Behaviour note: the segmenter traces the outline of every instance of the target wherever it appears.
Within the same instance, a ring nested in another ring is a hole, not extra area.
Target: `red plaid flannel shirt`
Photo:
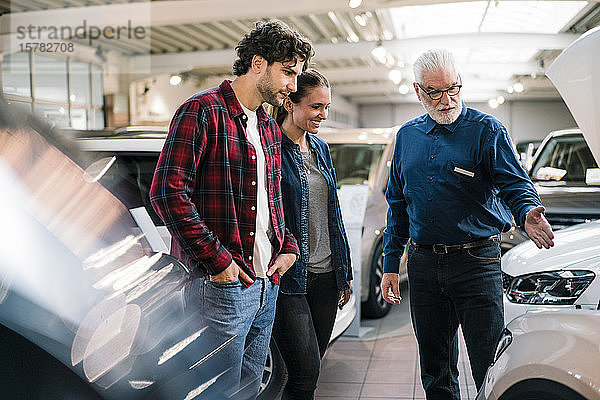
[[[257,179],[255,149],[247,139],[245,130],[247,119],[232,89],[230,82],[226,80],[218,87],[200,93],[185,101],[176,112],[172,120],[167,138],[157,164],[150,192],[150,198],[154,208],[172,234],[172,254],[188,264],[192,270],[201,274],[217,274],[230,265],[232,259],[252,277],[256,277],[252,263],[256,223]],[[257,110],[258,127],[266,162],[266,184],[271,220],[275,235],[271,240],[275,250],[270,261],[269,267],[280,253],[299,253],[297,242],[289,231],[285,228],[280,183],[281,179],[281,130],[261,105]],[[279,275],[274,273],[270,280],[279,285]]]

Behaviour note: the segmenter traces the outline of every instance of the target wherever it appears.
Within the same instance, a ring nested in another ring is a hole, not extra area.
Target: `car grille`
[[[513,277],[503,272],[502,273],[502,281],[503,291],[507,292],[506,291],[508,290],[509,286],[513,279]]]

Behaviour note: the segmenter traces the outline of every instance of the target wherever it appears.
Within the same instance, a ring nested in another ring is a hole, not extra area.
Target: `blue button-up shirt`
[[[402,253],[409,237],[418,244],[429,245],[436,243],[457,244],[488,237],[509,230],[512,220],[511,212],[518,224],[523,224],[526,212],[542,203],[530,179],[518,161],[510,138],[504,126],[494,117],[469,108],[463,104],[462,113],[454,123],[446,125],[437,124],[427,113],[403,125],[397,134],[386,197],[389,204],[386,229],[383,236],[384,250],[384,272],[398,272]]]

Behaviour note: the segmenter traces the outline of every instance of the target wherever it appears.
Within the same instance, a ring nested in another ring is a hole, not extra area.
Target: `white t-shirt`
[[[256,153],[257,181],[256,228],[254,233],[255,239],[252,262],[257,277],[264,278],[266,277],[267,268],[273,252],[273,247],[268,236],[268,231],[272,228],[266,183],[266,166],[264,153],[261,142],[257,124],[258,122],[256,112],[248,109],[242,105],[242,108],[248,118],[246,131],[248,140],[254,148]]]

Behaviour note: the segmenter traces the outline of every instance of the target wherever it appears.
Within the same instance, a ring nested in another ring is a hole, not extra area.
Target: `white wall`
[[[196,82],[190,80],[183,82],[179,85],[173,86],[169,84],[170,75],[162,75],[133,82],[130,86],[131,125],[157,124],[168,125],[174,113],[181,104],[188,98],[202,90],[197,86]]]
[[[357,105],[349,102],[344,97],[335,95],[335,93],[332,93],[332,103],[330,107],[330,111],[328,120],[326,120],[323,126],[341,128],[355,128],[359,126],[359,109]]]
[[[511,106],[511,112],[513,128],[515,140],[519,141],[531,139],[541,139],[545,137],[547,133],[554,130],[577,127],[577,125],[566,105],[562,101],[548,102],[534,102],[525,101],[521,102],[514,102]]]
[[[199,83],[192,80],[185,81],[175,87],[169,84],[170,75],[161,75],[133,82],[130,87],[131,121],[132,125],[155,124],[168,125],[174,113],[184,100],[201,91],[219,85],[224,77],[214,77],[208,78]],[[333,95],[332,104],[330,110],[330,117],[323,126],[334,127],[358,127],[358,106],[350,103],[343,97]],[[227,78],[233,80],[233,76]]]
[[[469,103],[467,106],[495,116],[506,126],[515,143],[525,140],[536,139],[543,139],[550,131],[560,129],[575,127],[576,123],[566,106],[561,100],[555,101],[509,101],[493,110],[487,103]],[[419,103],[406,103],[404,104],[374,104],[359,106],[359,123],[361,127],[387,127],[401,124],[426,112]]]

